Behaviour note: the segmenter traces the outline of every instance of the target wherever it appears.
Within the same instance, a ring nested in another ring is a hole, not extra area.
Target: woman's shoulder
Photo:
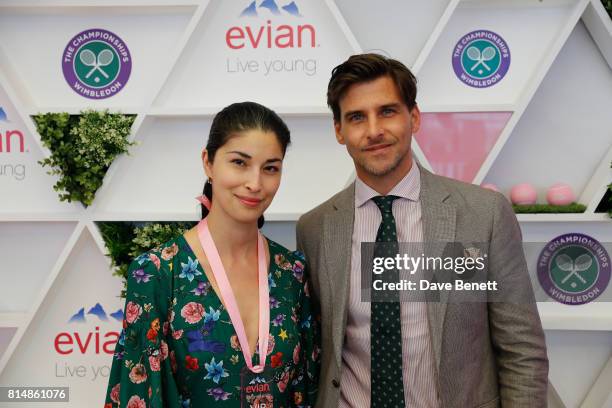
[[[281,244],[267,237],[266,238],[269,244],[271,258],[274,258],[275,262],[278,264],[276,261],[282,259],[288,262],[293,263],[298,262],[304,265],[305,261],[304,253],[296,250],[291,250],[287,248]]]
[[[156,292],[162,288],[166,291],[170,291],[173,286],[172,281],[174,280],[175,270],[181,271],[181,267],[184,262],[185,264],[194,262],[195,257],[186,241],[181,234],[167,241],[148,250],[143,252],[133,259],[128,269],[127,282],[127,289],[129,293],[132,288]]]
[[[166,316],[172,296],[173,284],[173,264],[184,249],[184,240],[179,236],[173,238],[142,253],[133,259],[128,270],[126,296],[126,309],[127,323],[131,324],[137,322],[139,326],[144,325],[146,330],[150,329],[147,325],[157,317],[161,318]],[[139,318],[142,313],[143,319]]]
[[[162,267],[175,262],[177,260],[193,256],[192,252],[183,235],[179,235],[138,255],[132,262],[132,267],[155,267],[158,271]]]
[[[298,251],[293,251],[278,243],[272,240],[268,239],[270,251],[270,261],[274,266],[276,271],[273,278],[282,279],[287,279],[300,285],[303,285],[305,281],[304,277],[306,269],[305,266],[306,265],[304,257],[302,253]]]

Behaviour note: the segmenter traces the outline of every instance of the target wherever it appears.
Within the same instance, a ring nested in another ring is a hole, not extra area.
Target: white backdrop
[[[429,1],[295,0],[300,16],[281,10],[279,16],[259,7],[258,16],[240,17],[253,0],[131,0],[125,1],[81,0],[0,0],[0,248],[6,256],[0,266],[0,385],[71,386],[71,403],[51,406],[81,407],[102,406],[111,356],[107,353],[121,322],[110,315],[122,308],[119,280],[112,276],[96,221],[197,220],[198,207],[192,198],[200,192],[204,179],[198,160],[214,113],[228,103],[251,99],[276,109],[291,127],[293,142],[286,159],[281,189],[266,215],[265,234],[291,248],[295,248],[294,230],[297,217],[344,187],[354,176],[351,162],[343,147],[334,141],[331,117],[325,104],[325,90],[331,69],[352,53],[373,50],[398,58],[413,69],[419,80],[418,102],[425,113],[505,113],[509,118],[481,162],[473,183],[492,182],[506,194],[514,183],[532,182],[543,202],[546,188],[557,181],[570,184],[587,210],[584,214],[556,215],[518,215],[525,241],[546,242],[561,234],[579,232],[612,244],[612,225],[607,215],[594,212],[612,178],[612,115],[612,23],[598,0],[433,0]],[[88,107],[137,114],[130,137],[139,143],[113,163],[91,207],[59,202],[52,187],[56,179],[36,162],[50,154],[41,143],[30,115],[42,112],[77,112]],[[547,301],[539,305],[551,362],[550,407],[612,407],[612,305],[599,302],[573,307]],[[118,34],[131,52],[132,72],[124,88],[113,97],[94,101],[74,92],[62,73],[62,53],[72,36],[97,27]],[[451,61],[452,48],[463,35],[474,30],[489,30],[504,36],[512,55],[509,73],[495,86],[480,89],[467,86],[456,78]],[[428,168],[430,158],[413,142],[416,157]],[[82,322],[69,321],[82,310]],[[291,1],[277,0],[280,7]]]

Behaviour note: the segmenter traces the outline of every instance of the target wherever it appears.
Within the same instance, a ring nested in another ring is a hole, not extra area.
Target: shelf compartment
[[[32,111],[38,111],[37,107],[62,106],[77,110],[88,107],[100,109],[104,108],[135,107],[150,103],[153,97],[151,93],[155,83],[159,83],[173,61],[167,57],[175,46],[197,7],[193,6],[106,7],[98,5],[98,7],[90,6],[59,7],[55,6],[27,7],[4,7],[0,9],[0,37],[12,39],[1,44],[8,59],[18,69],[9,79],[20,84],[27,91],[35,106],[28,108]],[[124,88],[108,99],[89,99],[75,92],[65,80],[62,69],[63,51],[73,37],[85,29],[100,28],[113,32],[124,41],[131,54],[132,70]]]
[[[105,180],[107,185],[94,202],[96,220],[196,220],[199,216],[199,205],[194,198],[201,193],[205,178],[199,153],[205,146],[212,118],[166,118],[156,117],[146,119],[135,139],[140,143],[132,149],[130,156],[123,156],[117,160],[115,175],[122,174]],[[275,198],[266,213],[270,220],[295,220],[298,216],[324,201],[344,187],[353,170],[353,163],[343,147],[337,143],[331,121],[327,118],[306,118],[289,116],[284,118],[292,133],[292,143],[289,147],[283,166],[282,182]],[[312,180],[325,180],[325,183],[313,183]]]
[[[526,182],[533,184],[538,191],[539,202],[545,202],[546,189],[553,184],[560,182],[570,184],[578,198],[612,145],[609,129],[609,108],[612,104],[612,72],[588,33],[583,23],[579,21],[545,78],[485,177],[484,182],[496,184],[506,195],[514,184]],[[583,66],[588,68],[588,73],[575,69],[574,61],[582,61]],[[591,197],[583,197],[583,204],[588,205]],[[588,81],[583,80],[585,75],[589,77]]]
[[[42,285],[51,271],[51,267],[55,264],[77,224],[76,222],[0,222],[0,245],[6,257],[0,270],[0,296],[0,314],[6,312],[24,312],[30,310],[32,301],[39,292]]]
[[[513,105],[519,102],[524,90],[546,62],[555,42],[568,25],[575,25],[574,15],[580,1],[568,2],[528,2],[522,2],[517,5],[511,5],[506,2],[461,2],[443,30],[423,66],[419,71],[419,82],[420,102],[426,104],[460,104],[466,106],[474,104],[481,105]],[[453,53],[456,45],[466,34],[480,30],[489,30],[500,36],[507,43],[510,64],[506,75],[494,85],[484,88],[476,88],[465,84],[456,75],[453,69]]]
[[[57,192],[52,189],[57,180],[57,176],[48,175],[49,167],[44,168],[37,162],[45,158],[38,140],[38,135],[32,134],[33,124],[26,124],[10,99],[6,91],[0,87],[0,107],[4,113],[0,122],[0,183],[2,187],[2,200],[0,200],[0,218],[8,218],[26,213],[39,214],[44,217],[49,215],[68,216],[77,214],[82,210],[82,206],[59,201]]]
[[[398,2],[393,0],[384,0],[374,3],[367,0],[336,0],[335,2],[343,17],[364,52],[377,52],[402,61],[407,67],[412,67],[423,50],[427,42],[441,18],[451,3],[456,3],[449,0],[434,0],[425,2],[411,1]],[[410,16],[410,24],[406,23],[406,16]]]
[[[421,127],[414,137],[432,169],[437,174],[471,183],[494,146],[511,116],[512,112],[456,112],[454,113],[423,113],[421,117]]]
[[[246,3],[212,0],[155,101],[154,108],[185,109],[219,107],[238,101],[250,100],[271,106],[310,106],[325,107],[325,91],[332,68],[355,51],[326,2],[322,0],[299,3],[299,17],[283,12],[279,15],[273,15],[262,8],[257,8],[258,15],[240,17]]]
[[[121,319],[115,312],[123,309],[123,300],[118,298],[121,288],[121,280],[111,275],[108,259],[102,253],[86,227],[75,242],[69,255],[60,266],[52,282],[38,298],[39,302],[29,315],[29,320],[18,330],[1,361],[7,364],[0,366],[0,383],[28,386],[43,384],[50,386],[66,385],[66,366],[72,368],[81,365],[87,366],[87,376],[70,378],[71,387],[70,400],[74,406],[102,406],[107,385],[105,381],[91,381],[94,377],[91,366],[99,367],[108,366],[121,326]],[[23,366],[36,367],[36,370],[21,370]],[[59,335],[63,344],[55,343]],[[70,336],[73,344],[66,344]]]

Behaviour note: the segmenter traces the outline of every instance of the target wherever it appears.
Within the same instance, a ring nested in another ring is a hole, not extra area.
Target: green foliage
[[[122,278],[123,283],[123,287],[120,297],[126,297],[126,290],[127,274],[129,265],[132,260],[142,254],[182,234],[196,224],[192,222],[159,222],[142,224],[138,225],[131,222],[99,222],[98,225],[108,251],[107,256],[111,257],[111,266],[113,269],[113,275]]]
[[[51,152],[51,156],[39,162],[43,167],[47,166],[51,168],[48,174],[59,175],[59,180],[54,186],[54,190],[58,192],[61,201],[79,201],[88,206],[92,203],[96,192],[102,184],[106,171],[117,155],[127,152],[129,146],[135,144],[127,141],[135,115],[112,114],[107,111],[85,110],[79,115],[70,115],[66,113],[49,113],[33,116],[39,134],[43,143]]]
[[[111,260],[111,266],[113,269],[113,275],[118,276],[123,278],[124,287],[120,296],[125,297],[125,281],[129,264],[132,261],[130,256],[132,241],[135,235],[133,225],[129,223],[117,222],[99,222],[98,226],[105,243],[108,253],[106,254]]]
[[[582,204],[576,203],[570,203],[572,204],[560,206],[545,204],[521,205],[513,205],[514,212],[527,214],[532,213],[582,213],[586,211],[586,206]]]
[[[602,5],[603,3],[604,7],[607,11],[610,17],[612,18],[612,0],[602,0]]]
[[[181,222],[174,222],[172,223],[152,223],[142,226],[134,228],[135,236],[133,240],[134,248],[130,254],[133,258],[147,250],[160,245],[182,234],[193,226],[195,223]]]

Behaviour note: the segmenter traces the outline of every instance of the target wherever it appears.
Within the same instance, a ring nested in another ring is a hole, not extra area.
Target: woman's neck
[[[221,258],[227,260],[248,259],[252,259],[251,257],[256,256],[257,250],[257,225],[253,223],[240,223],[225,214],[221,210],[215,211],[213,208],[206,218],[209,229]]]

